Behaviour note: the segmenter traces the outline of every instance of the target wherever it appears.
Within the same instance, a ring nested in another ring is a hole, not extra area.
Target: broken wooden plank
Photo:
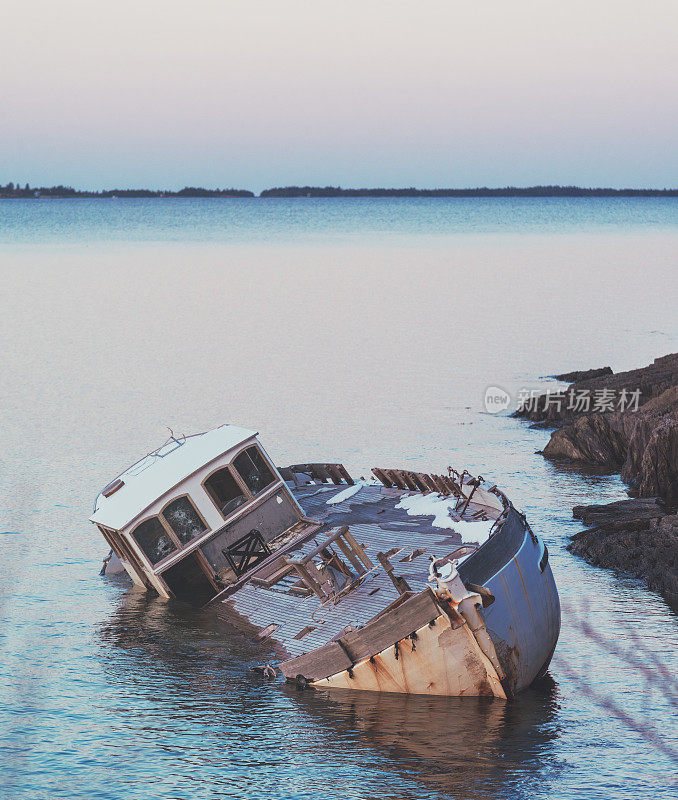
[[[311,652],[280,663],[280,668],[287,679],[294,679],[300,674],[308,681],[313,681],[328,677],[351,667],[352,661],[338,642],[332,642]]]
[[[388,469],[390,470],[384,470],[384,471],[395,485],[398,489],[406,490],[409,488],[407,484],[402,476],[399,470]]]
[[[350,485],[354,485],[354,481],[342,463],[326,463],[316,462],[318,463],[295,464],[285,468],[286,473],[295,473],[307,475],[312,479],[324,483],[331,481],[335,484],[339,484],[346,483]]]
[[[411,478],[417,487],[417,489],[423,493],[430,491],[425,479],[422,473],[412,472],[408,472]]]
[[[359,575],[364,575],[367,569],[353,551],[344,540],[340,537],[335,540],[335,543],[354,568]]]
[[[300,561],[296,561],[288,558],[287,563],[289,564],[295,569],[309,589],[311,589],[321,601],[325,601],[327,596],[319,584],[310,573],[307,565]]]
[[[378,468],[372,468],[372,472],[375,476],[384,486],[388,488],[392,488],[396,485],[385,470]]]
[[[347,527],[346,530],[343,534],[344,539],[354,551],[369,571],[375,566],[366,554],[363,546],[359,545]]]
[[[407,592],[411,592],[411,588],[405,579],[405,578],[395,575],[394,568],[389,559],[383,552],[377,553],[377,558],[382,567],[385,571],[399,594],[403,594]]]
[[[399,641],[440,615],[441,611],[430,589],[427,589],[407,600],[388,614],[377,617],[358,630],[347,634],[339,640],[346,652],[354,662],[377,653]]]

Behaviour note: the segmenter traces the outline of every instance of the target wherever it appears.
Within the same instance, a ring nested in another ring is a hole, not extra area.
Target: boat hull
[[[546,671],[558,640],[561,618],[558,592],[548,559],[548,551],[543,541],[531,531],[523,516],[512,508],[499,533],[480,548],[478,552],[459,567],[459,573],[464,581],[486,586],[495,597],[495,602],[480,611],[494,645],[505,675],[507,690],[514,694],[529,686],[535,679]],[[499,569],[493,570],[493,565],[501,561]]]
[[[556,645],[560,628],[559,598],[543,541],[532,532],[524,517],[512,508],[500,531],[458,569],[467,584],[481,583],[494,597],[494,601],[484,608],[477,604],[482,630],[471,624],[457,609],[457,605],[428,590],[407,602],[413,609],[409,625],[396,616],[400,611],[385,612],[374,625],[376,632],[367,626],[359,633],[363,641],[380,641],[380,629],[392,628],[395,637],[392,643],[356,658],[352,637],[345,637],[334,644],[336,655],[329,651],[323,665],[325,672],[330,672],[334,663],[340,663],[343,668],[309,681],[312,687],[327,689],[343,689],[455,696],[491,696],[508,699],[528,686],[546,670]],[[282,665],[287,678],[302,674],[306,664],[293,660]],[[420,624],[434,606],[440,612],[432,619]],[[433,606],[424,607],[425,594],[433,598]],[[491,640],[483,639],[485,630]]]
[[[459,696],[490,696],[507,698],[500,679],[491,661],[481,650],[471,630],[465,622],[455,625],[449,617],[443,613],[408,636],[373,656],[363,659],[348,669],[312,683],[315,688],[361,690],[415,694]]]

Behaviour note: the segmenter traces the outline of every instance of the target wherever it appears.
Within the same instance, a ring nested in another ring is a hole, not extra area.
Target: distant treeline
[[[294,186],[268,189],[261,192],[260,197],[438,197],[609,197],[613,196],[632,197],[678,196],[678,189],[633,189],[587,188],[572,186],[545,186],[490,188],[484,187],[460,189],[418,189],[413,187],[396,189],[379,188],[363,189],[344,189],[340,187],[301,187]]]
[[[77,197],[88,198],[119,198],[186,197],[255,197],[253,191],[236,189],[208,189],[200,187],[185,187],[179,191],[140,189],[117,189],[105,190],[98,192],[77,190],[71,187],[61,185],[52,187],[31,187],[28,183],[23,186],[11,182],[5,186],[0,186],[0,197],[9,198],[23,198],[46,197],[69,198]]]
[[[347,197],[678,197],[678,189],[639,189],[585,188],[574,186],[552,186],[446,189],[388,188],[369,188],[347,189],[336,187],[289,186],[267,189],[261,192],[259,197],[286,198],[309,197],[324,198]],[[4,186],[0,185],[0,198],[30,198],[43,197],[66,198],[143,198],[166,197],[219,197],[252,198],[257,196],[252,191],[239,189],[208,189],[200,187],[186,187],[178,191],[142,189],[113,189],[96,192],[79,190],[66,186],[40,187],[30,187],[28,183],[23,186],[11,182]]]

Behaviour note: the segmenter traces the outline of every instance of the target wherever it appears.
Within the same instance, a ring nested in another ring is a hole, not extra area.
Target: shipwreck
[[[371,479],[354,480],[341,463],[305,463],[277,469],[253,431],[225,424],[206,433],[171,438],[114,479],[97,496],[91,518],[111,548],[102,572],[125,569],[134,583],[165,598],[175,598],[195,606],[216,605],[226,631],[239,631],[264,644],[277,655],[276,668],[288,679],[310,687],[442,695],[485,695],[509,699],[547,671],[561,629],[559,600],[545,544],[500,489],[481,478],[449,468],[444,475],[374,467]]]

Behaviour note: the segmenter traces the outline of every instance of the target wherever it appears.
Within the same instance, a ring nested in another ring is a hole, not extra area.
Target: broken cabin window
[[[157,563],[177,549],[168,532],[167,532],[163,526],[158,517],[152,517],[142,523],[134,529],[133,536],[152,564]]]
[[[186,496],[182,496],[173,501],[166,506],[162,513],[166,521],[181,542],[185,544],[206,531],[207,527],[198,513],[190,499]]]
[[[239,485],[228,467],[226,467],[214,473],[205,480],[204,485],[206,490],[213,501],[224,517],[228,516],[231,513],[239,506],[246,501],[246,499]]]
[[[235,458],[233,463],[245,483],[254,496],[271,484],[274,480],[274,476],[258,449],[254,445],[241,453]]]

